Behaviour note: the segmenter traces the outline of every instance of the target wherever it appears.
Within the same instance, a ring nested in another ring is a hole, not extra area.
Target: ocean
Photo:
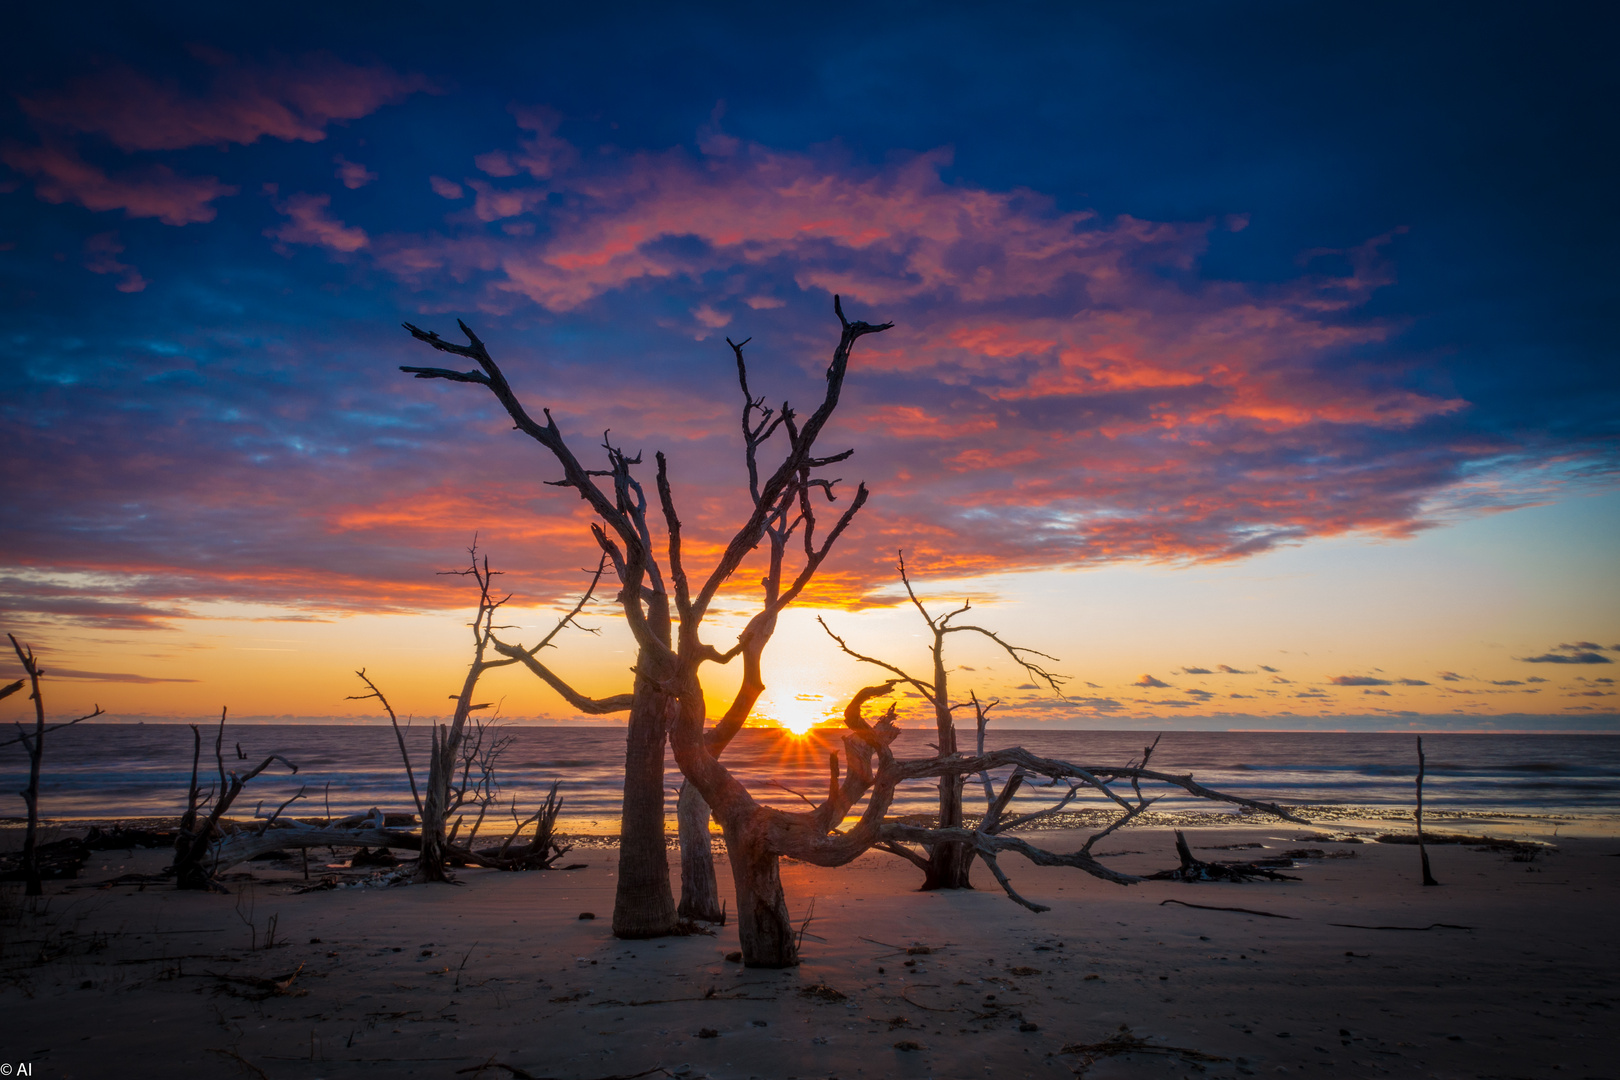
[[[1404,733],[1203,732],[1165,732],[1151,763],[1162,772],[1191,773],[1203,784],[1232,794],[1293,804],[1397,810],[1412,806],[1416,760],[1414,735]],[[1443,817],[1447,812],[1620,817],[1620,736],[1596,734],[1429,734],[1423,735],[1427,761],[1425,807]],[[375,726],[256,724],[225,729],[226,769],[252,768],[269,753],[279,753],[300,767],[295,777],[277,763],[251,783],[232,812],[245,817],[259,804],[270,810],[303,788],[306,797],[286,812],[295,816],[344,815],[377,806],[391,813],[414,810],[393,729]],[[192,757],[192,730],[184,724],[81,725],[47,735],[40,813],[47,819],[120,819],[176,816],[183,810]],[[510,742],[498,758],[499,808],[492,808],[487,831],[497,827],[513,802],[525,817],[554,780],[562,780],[560,826],[568,832],[613,834],[622,796],[623,727],[499,727]],[[763,801],[785,808],[804,807],[794,790],[813,798],[826,786],[827,748],[838,744],[836,731],[800,738],[776,730],[750,729],[741,732],[722,758]],[[1140,731],[991,730],[987,747],[1022,745],[1032,752],[1096,766],[1127,763],[1148,741]],[[27,758],[16,744],[0,750],[0,816],[22,816],[26,811],[18,793],[27,783]],[[892,812],[926,814],[934,808],[934,787],[929,782],[903,785]],[[428,729],[421,724],[406,734],[419,784],[425,777]],[[909,730],[895,743],[898,757],[930,754],[931,732]],[[1233,810],[1171,790],[1156,810]],[[1062,789],[1026,788],[1016,805],[1020,812],[1049,804]],[[217,781],[212,728],[204,727],[201,785]],[[670,758],[668,811],[673,829],[674,796],[680,777]],[[970,814],[983,803],[976,777],[965,793]],[[1102,805],[1095,797],[1071,804],[1071,808]]]

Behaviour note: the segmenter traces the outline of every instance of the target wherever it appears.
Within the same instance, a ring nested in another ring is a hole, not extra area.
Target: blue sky
[[[1615,15],[1601,6],[1411,5],[866,5],[785,12],[744,5],[576,7],[291,6],[270,20],[212,4],[23,11],[0,105],[0,284],[9,311],[0,351],[12,390],[0,409],[11,449],[2,584],[9,619],[79,672],[172,679],[182,661],[207,668],[196,683],[122,682],[144,710],[183,707],[167,691],[273,693],[220,657],[221,618],[296,627],[333,619],[437,619],[462,598],[435,576],[478,531],[529,604],[566,596],[591,545],[572,506],[544,490],[545,466],[476,396],[397,377],[398,363],[427,362],[396,324],[475,325],[533,401],[548,404],[584,446],[604,427],[672,455],[701,530],[720,527],[738,489],[729,336],[751,336],[756,376],[776,397],[805,398],[831,344],[831,296],[897,330],[863,343],[837,430],[875,496],[826,574],[817,602],[860,609],[892,595],[892,551],[904,546],[943,588],[1079,599],[1096,574],[1230,573],[1320,545],[1315,575],[1335,575],[1331,552],[1382,551],[1542,506],[1548,529],[1592,530],[1561,578],[1611,596],[1615,569],[1612,507],[1617,409],[1612,210]],[[1540,591],[1545,640],[1501,645],[1520,657],[1591,639],[1606,661],[1620,628]],[[1538,576],[1549,544],[1505,526],[1511,574]],[[1114,663],[1164,672],[1147,628]],[[1244,620],[1290,622],[1304,591]],[[1563,715],[1564,705],[1523,699],[1498,710]],[[1462,583],[1439,610],[1473,610]],[[1323,668],[1321,685],[1375,676]],[[265,711],[320,712],[318,704],[290,699]]]

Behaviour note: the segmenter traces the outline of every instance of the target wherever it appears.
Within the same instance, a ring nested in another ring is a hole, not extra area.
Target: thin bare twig
[[[368,687],[370,691],[367,695],[349,695],[344,700],[364,700],[374,698],[378,700],[390,718],[407,775],[418,814],[422,813],[423,805],[401,729],[395,712],[383,693],[367,675],[363,667],[355,673]]]

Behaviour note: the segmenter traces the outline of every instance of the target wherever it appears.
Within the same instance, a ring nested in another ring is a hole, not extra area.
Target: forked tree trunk
[[[681,895],[678,915],[682,918],[723,923],[725,915],[719,896],[710,832],[711,809],[696,786],[686,780],[680,791],[677,815],[682,856]],[[725,715],[705,736],[705,745],[715,757],[721,755],[747,719],[765,688],[761,675],[761,656],[777,625],[776,609],[770,607],[752,619],[738,640],[742,650],[743,676],[739,689]],[[772,575],[767,579],[770,602],[775,603],[781,595],[769,584],[778,578],[785,539],[772,534]]]
[[[449,882],[444,845],[450,775],[453,770],[453,759],[447,761],[448,732],[444,725],[437,725],[432,729],[427,790],[422,809],[422,840],[420,856],[414,877],[416,883]]]
[[[710,810],[697,788],[689,780],[681,785],[677,806],[681,859],[681,893],[677,915],[681,919],[721,922],[725,918],[718,892],[710,830]]]
[[[771,851],[756,820],[736,827],[723,823],[736,894],[736,918],[744,964],[749,967],[775,969],[798,966],[799,962],[796,936],[790,921],[779,873],[779,856]]]
[[[664,799],[664,750],[668,729],[679,711],[679,700],[658,690],[649,678],[638,675],[628,725],[617,886],[612,927],[615,937],[633,939],[663,936],[675,930],[676,918],[665,838]]]

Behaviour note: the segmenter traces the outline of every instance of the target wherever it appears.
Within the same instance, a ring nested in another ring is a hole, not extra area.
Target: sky
[[[713,555],[744,499],[733,341],[746,338],[754,392],[806,406],[836,341],[835,293],[851,316],[896,327],[859,343],[825,449],[852,449],[838,492],[865,481],[873,495],[768,653],[760,719],[801,725],[831,714],[873,673],[840,656],[817,616],[859,650],[925,670],[923,624],[896,587],[898,550],[932,611],[973,603],[968,619],[1056,658],[1062,694],[1039,688],[990,643],[953,645],[954,688],[996,700],[1009,726],[1538,730],[1620,729],[1620,377],[1614,328],[1616,13],[1605,5],[969,4],[473,6],[290,4],[273,19],[231,6],[172,3],[19,10],[0,102],[0,361],[6,373],[0,617],[47,661],[52,714],[104,706],[115,719],[375,718],[353,673],[366,667],[410,715],[442,715],[468,659],[466,558],[473,539],[504,573],[512,638],[536,642],[583,587],[596,558],[579,500],[544,484],[557,470],[478,387],[410,380],[399,365],[441,363],[398,325],[478,332],[533,412],[547,407],[581,456],[598,455],[603,430],[628,450],[665,451],[697,556]],[[632,648],[609,603],[596,602],[550,657],[586,693],[625,691]],[[513,721],[578,722],[566,704],[520,671],[491,674],[487,692]],[[753,570],[740,574],[708,631],[724,649],[750,610]],[[723,702],[738,673],[712,669],[711,698]]]

